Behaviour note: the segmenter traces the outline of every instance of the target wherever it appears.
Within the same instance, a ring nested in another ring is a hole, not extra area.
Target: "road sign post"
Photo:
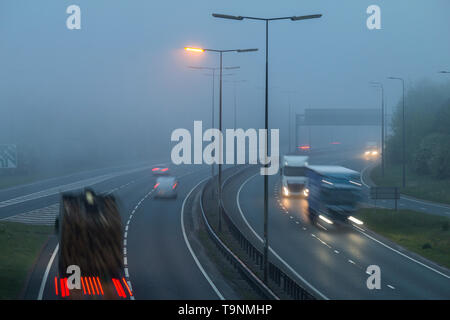
[[[395,200],[395,210],[397,211],[398,205],[397,207],[397,202],[400,197],[399,188],[397,187],[371,187],[370,190],[370,195],[371,199],[375,200],[375,207],[376,205],[376,200]]]

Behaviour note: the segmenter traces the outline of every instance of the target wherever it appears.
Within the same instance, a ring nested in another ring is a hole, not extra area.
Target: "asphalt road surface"
[[[149,166],[136,168],[123,168],[111,171],[104,171],[66,177],[5,191],[0,196],[0,217],[11,219],[14,215],[57,204],[59,197],[57,190],[71,190],[76,191],[88,185],[98,193],[112,193],[119,199],[124,229],[124,253],[125,275],[133,295],[126,294],[126,299],[218,299],[222,296],[206,278],[197,264],[185,241],[181,224],[181,213],[185,198],[196,185],[210,175],[210,167],[192,166],[175,167],[171,173],[179,179],[178,196],[175,200],[153,198],[153,190],[156,179],[152,174]],[[57,238],[52,236],[41,255],[31,276],[30,284],[25,295],[25,299],[57,299],[61,294],[57,297],[54,282],[57,275]]]
[[[380,239],[369,231],[352,225],[345,227],[322,225],[311,222],[306,212],[307,202],[301,199],[284,199],[280,196],[278,176],[270,176],[269,181],[269,232],[271,260],[283,261],[278,263],[300,282],[321,297],[327,299],[450,299],[450,273],[445,269],[400,249],[393,244]],[[251,236],[253,243],[261,245],[263,232],[263,177],[255,170],[247,170],[231,179],[224,189],[225,206],[232,215],[235,221],[239,221],[241,229]],[[366,165],[351,154],[324,156],[311,156],[309,164],[343,164],[348,167],[357,169]],[[369,265],[378,265],[381,270],[381,290],[368,290],[366,283],[368,276],[366,270]]]

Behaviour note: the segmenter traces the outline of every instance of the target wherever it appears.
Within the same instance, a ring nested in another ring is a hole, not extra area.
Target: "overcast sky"
[[[397,103],[401,93],[400,83],[386,80],[389,75],[405,77],[408,86],[425,78],[444,83],[446,75],[436,74],[440,70],[450,70],[450,18],[450,0],[421,0],[371,1],[361,0],[267,1],[217,0],[191,1],[123,0],[119,1],[63,0],[45,1],[1,0],[0,6],[0,104],[3,111],[3,131],[7,123],[10,132],[21,132],[34,125],[44,132],[55,127],[55,122],[94,122],[107,135],[145,135],[154,145],[165,146],[170,145],[170,132],[177,127],[191,128],[194,120],[203,120],[209,126],[211,115],[211,78],[203,72],[187,69],[189,65],[214,67],[218,65],[218,55],[211,53],[193,55],[184,52],[183,47],[188,45],[218,49],[259,48],[257,53],[229,53],[224,56],[224,66],[241,66],[240,70],[224,79],[247,80],[237,85],[238,127],[263,127],[265,25],[258,21],[235,21],[212,18],[212,12],[249,16],[271,17],[322,13],[323,18],[306,21],[276,21],[270,24],[270,113],[272,127],[286,127],[288,94],[290,90],[293,109],[301,113],[304,108],[339,107],[372,108],[379,106],[379,92],[367,84],[371,80],[384,82],[389,109]],[[231,83],[224,82],[224,108],[225,126],[232,127],[233,109],[233,88]],[[67,30],[66,25],[66,9],[71,3],[81,7],[81,30]],[[381,7],[381,30],[368,30],[366,8],[373,3]]]

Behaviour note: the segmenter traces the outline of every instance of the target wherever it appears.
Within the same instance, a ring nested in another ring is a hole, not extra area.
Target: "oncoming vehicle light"
[[[285,186],[283,186],[283,191],[285,196],[289,196],[289,191],[287,187]]]
[[[309,189],[305,188],[303,191],[303,195],[306,197],[310,196],[309,195]]]
[[[378,151],[372,151],[371,154],[373,155],[377,155],[378,153]]]
[[[333,222],[329,219],[321,215],[319,215],[319,218],[329,224],[333,224]]]
[[[360,220],[355,218],[356,217],[350,216],[349,215],[348,220],[349,220],[356,224],[361,225],[364,223]]]

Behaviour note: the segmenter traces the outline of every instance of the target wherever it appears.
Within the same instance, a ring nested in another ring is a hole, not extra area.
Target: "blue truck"
[[[364,223],[360,220],[355,218],[355,214],[358,209],[362,196],[362,185],[360,179],[360,174],[356,171],[340,166],[311,165],[307,167],[308,186],[309,192],[308,205],[309,213],[314,220],[319,219],[329,224],[333,224],[337,222],[351,223],[359,225]]]

